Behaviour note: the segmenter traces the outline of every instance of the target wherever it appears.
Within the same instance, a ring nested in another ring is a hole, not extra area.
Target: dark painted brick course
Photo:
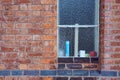
[[[58,70],[57,73],[57,75],[62,76],[72,76],[72,70]]]
[[[85,77],[84,80],[97,80],[97,78],[93,77]]]
[[[0,72],[0,76],[9,76],[10,75],[10,71],[8,70],[3,70],[1,71]]]
[[[12,73],[13,76],[21,76],[22,75],[22,71],[20,70],[13,70]]]
[[[67,64],[67,68],[70,69],[82,69],[82,64]]]
[[[54,80],[68,80],[68,77],[55,77]]]
[[[91,76],[100,76],[100,75],[99,71],[93,70],[91,70],[90,73]]]
[[[117,76],[117,72],[115,71],[101,71],[101,75],[104,76]]]
[[[91,58],[91,63],[98,63],[99,62],[99,58]]]
[[[38,76],[39,74],[39,70],[25,70],[24,73],[24,75],[33,76]]]
[[[42,76],[55,76],[56,74],[56,70],[51,70],[53,71],[47,70],[42,70],[41,73]]]
[[[58,58],[58,63],[73,63],[73,58]]]
[[[85,70],[73,70],[73,76],[88,76],[89,71]]]
[[[90,59],[88,58],[74,58],[74,63],[89,63],[90,61]]]
[[[80,77],[71,77],[70,80],[82,80],[82,78]]]

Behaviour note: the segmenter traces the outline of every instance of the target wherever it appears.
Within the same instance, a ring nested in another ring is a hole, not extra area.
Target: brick
[[[110,69],[111,70],[120,70],[120,66],[118,65],[114,65],[112,66],[111,64]]]
[[[56,49],[52,46],[48,46],[46,47],[42,47],[41,50],[43,52],[54,52]]]
[[[30,17],[28,18],[28,22],[33,23],[41,23],[45,21],[45,19],[44,18],[40,16],[41,17]]]
[[[76,64],[72,63],[74,64],[67,64],[67,68],[70,69],[82,69],[82,64]]]
[[[2,46],[13,47],[19,46],[19,41],[11,40],[7,40],[3,42],[2,45]]]
[[[53,80],[53,78],[51,77],[44,77],[43,80]]]
[[[28,41],[28,45],[31,46],[41,46],[42,45],[42,41]]]
[[[16,52],[10,52],[12,53],[9,52],[7,53],[5,53],[5,58],[17,58],[18,57],[18,53]]]
[[[30,3],[30,0],[16,0],[16,4],[26,4]]]
[[[2,70],[1,72],[0,70],[0,76],[6,76],[10,75],[10,71],[6,70]]]
[[[93,77],[85,77],[84,80],[97,80],[97,78]]]
[[[2,11],[2,15],[6,17],[13,16],[15,15],[15,11]]]
[[[36,5],[40,5],[41,3],[41,1],[39,0],[34,0],[36,1],[32,0],[32,4]]]
[[[14,0],[1,0],[1,3],[4,4],[14,4]]]
[[[41,0],[41,4],[55,4],[55,0]]]
[[[104,76],[117,76],[117,72],[115,71],[101,71],[101,75]]]
[[[56,17],[57,13],[58,12],[52,11],[41,11],[41,16],[52,17]]]
[[[100,10],[103,11],[108,11],[110,8],[109,3],[105,3],[104,5],[101,5]]]
[[[17,5],[6,5],[5,8],[7,10],[19,10],[19,6]]]
[[[120,22],[120,18],[118,17],[113,17],[109,20],[113,23],[119,23]]]
[[[65,69],[65,64],[58,64],[58,69]]]
[[[32,36],[30,35],[17,35],[16,38],[16,40],[32,40]]]
[[[4,77],[0,77],[0,80],[5,80],[5,78]]]
[[[42,59],[41,62],[43,64],[52,64],[56,63],[56,59],[52,58],[54,59]]]
[[[91,70],[90,72],[90,76],[100,76],[100,71],[96,70]]]
[[[2,40],[15,40],[15,36],[13,35],[3,35],[1,36]]]
[[[21,4],[20,6],[20,10],[27,10],[28,8],[29,7],[25,4]]]
[[[19,30],[17,29],[6,29],[6,34],[15,35],[15,34],[19,34]]]
[[[58,63],[73,63],[73,58],[58,58]]]
[[[71,77],[70,80],[82,80],[82,77]]]
[[[15,50],[15,48],[9,47],[1,47],[1,51],[6,52],[14,52]]]
[[[86,69],[95,70],[99,68],[98,62],[97,64],[89,63],[91,64],[82,64],[84,65],[84,69]]]
[[[120,43],[118,42],[111,42],[111,46],[120,46]]]
[[[72,76],[72,70],[58,70],[57,73],[57,75],[62,76]]]
[[[25,29],[23,28],[27,29],[32,28],[32,23],[17,23],[16,26],[16,28],[20,29],[22,28]]]
[[[73,75],[76,76],[88,76],[88,71],[86,70],[73,70]]]
[[[22,71],[20,70],[13,70],[12,73],[13,76],[21,76],[22,75]]]
[[[76,63],[89,63],[91,61],[87,58],[75,58],[74,61]]]
[[[43,40],[56,40],[57,37],[52,35],[42,35],[41,38]]]
[[[29,78],[26,76],[22,76],[18,78],[20,79],[18,80],[27,80]]]
[[[29,53],[28,56],[31,57],[40,57],[41,56],[42,58],[42,53]]]
[[[4,29],[0,29],[0,35],[5,34],[5,30]]]
[[[28,32],[30,34],[43,34],[43,29],[29,29]]]
[[[13,63],[7,63],[6,65],[6,69],[9,70],[15,70],[19,68],[17,63],[16,65],[14,61]]]
[[[45,69],[45,68],[44,64],[40,65],[42,64],[29,64],[28,67],[29,70],[41,70]],[[38,63],[38,62],[37,61],[37,63]]]
[[[42,76],[55,76],[56,75],[56,71],[54,70],[42,70],[41,73]]]
[[[25,70],[24,73],[24,75],[31,76],[38,76],[40,74],[39,71],[40,70]]]
[[[9,29],[15,28],[15,24],[11,22],[12,23],[9,22],[7,23],[2,23],[2,28],[11,28]]]
[[[32,60],[28,59],[20,58],[22,59],[18,59],[15,61],[21,64],[27,64],[32,62],[30,61]]]
[[[44,30],[44,33],[47,34],[56,35],[57,34],[57,30],[53,29],[48,29]]]
[[[117,4],[115,4],[111,6],[112,11],[113,10],[117,10],[120,9],[120,6]]]
[[[19,18],[17,22],[22,23],[27,23],[28,21],[28,17],[26,16],[22,17],[24,16],[20,17]]]
[[[21,46],[18,48],[18,51],[23,52],[28,52],[32,51],[32,48],[31,47]]]
[[[4,10],[5,8],[5,6],[1,5],[0,6],[0,10]]]
[[[40,11],[32,11],[32,16],[40,16]],[[34,2],[36,2],[35,0]]]
[[[68,80],[68,77],[54,77],[54,80]]]
[[[57,69],[56,65],[52,64],[54,65],[49,65],[49,69],[52,70],[53,70]]]
[[[14,63],[15,61],[15,59],[2,59],[2,62],[5,63]]]
[[[42,80],[42,77],[28,77],[28,80]]]
[[[20,28],[22,29],[18,29],[21,31],[18,33],[24,35],[28,34],[28,29]]]
[[[6,75],[5,80],[19,80],[19,77],[7,76]]]
[[[5,70],[6,68],[4,64],[0,64],[0,70]]]
[[[16,14],[16,16],[22,17],[27,16],[31,16],[33,14],[29,11],[17,11]]]
[[[29,5],[28,8],[30,10],[36,10],[34,11],[39,10],[44,10],[44,9],[43,5]]]
[[[27,70],[28,68],[27,64],[20,64],[19,68],[20,66],[20,70]]]
[[[115,3],[120,3],[120,1],[118,0],[114,0],[117,2]]]
[[[41,28],[49,29],[50,28],[54,28],[54,24],[50,23],[45,23],[41,25]]]

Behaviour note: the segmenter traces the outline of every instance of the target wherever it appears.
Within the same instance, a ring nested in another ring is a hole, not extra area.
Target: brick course
[[[120,71],[119,73],[120,67],[120,53],[119,55],[120,49],[120,41],[119,43],[120,37],[120,29],[119,31],[120,25],[120,0],[100,0],[100,57],[99,59],[91,59],[91,64],[89,59],[77,59],[77,58],[73,60],[72,58],[62,59],[58,59],[57,54],[57,28],[58,30],[57,21],[57,0],[1,0],[0,3],[0,77],[1,75],[0,80],[120,80],[119,75],[120,77]],[[38,77],[41,76],[43,77]],[[100,62],[99,61],[100,58]]]

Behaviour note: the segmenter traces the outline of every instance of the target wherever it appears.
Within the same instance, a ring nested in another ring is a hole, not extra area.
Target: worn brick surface
[[[100,57],[101,63],[100,67],[99,64],[98,59],[91,59],[92,63],[90,63],[89,59],[74,59],[70,58],[64,59],[57,59],[57,6],[57,0],[0,0],[0,71],[5,70],[57,70],[57,74],[64,76],[64,74],[67,75],[73,75],[71,70],[71,73],[67,70],[75,69],[74,73],[76,73],[76,75],[81,75],[80,71],[76,71],[79,70],[92,70],[89,75],[99,75],[98,72],[93,71],[98,69],[101,68],[101,70],[115,71],[119,71],[120,69],[120,38],[120,0],[100,0]],[[0,80],[53,80],[53,78],[51,77],[33,77],[31,74],[30,77],[26,76],[22,76],[18,77],[14,76],[0,77]],[[97,79],[106,80],[119,80],[120,78],[115,78],[107,77],[109,78],[104,77],[100,78],[90,77],[85,76],[85,78],[83,77],[76,77],[72,76],[72,78],[68,77],[56,77],[55,80],[74,80],[81,79],[81,78],[85,80],[99,80]],[[0,73],[4,75],[9,74],[10,73],[2,72]],[[15,72],[14,75],[18,74],[20,74]],[[48,73],[44,73],[47,74],[48,76]],[[58,64],[59,61],[59,66]],[[59,70],[56,69],[61,69]]]

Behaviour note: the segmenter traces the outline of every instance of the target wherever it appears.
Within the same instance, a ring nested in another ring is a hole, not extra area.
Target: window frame
[[[72,57],[79,57],[75,55],[78,55],[78,30],[79,32],[78,28],[87,28],[94,27],[95,29],[95,33],[98,33],[96,34],[95,35],[95,39],[98,39],[96,40],[95,41],[95,49],[97,53],[97,56],[95,57],[99,57],[99,38],[100,40],[99,35],[99,25],[100,27],[99,22],[99,17],[100,13],[99,15],[100,10],[99,12],[100,6],[100,0],[95,0],[95,25],[81,25],[77,24],[73,25],[60,25],[59,22],[60,18],[59,17],[59,0],[57,0],[57,28],[58,26],[57,31],[57,54],[59,54],[59,28],[75,28],[75,34],[76,36],[77,34],[77,38],[75,35],[75,38],[74,37],[75,41],[74,50],[75,48],[74,52],[74,56],[70,56],[67,58]],[[63,58],[66,58],[66,56],[63,56]],[[58,57],[62,57],[60,56],[58,55]]]

